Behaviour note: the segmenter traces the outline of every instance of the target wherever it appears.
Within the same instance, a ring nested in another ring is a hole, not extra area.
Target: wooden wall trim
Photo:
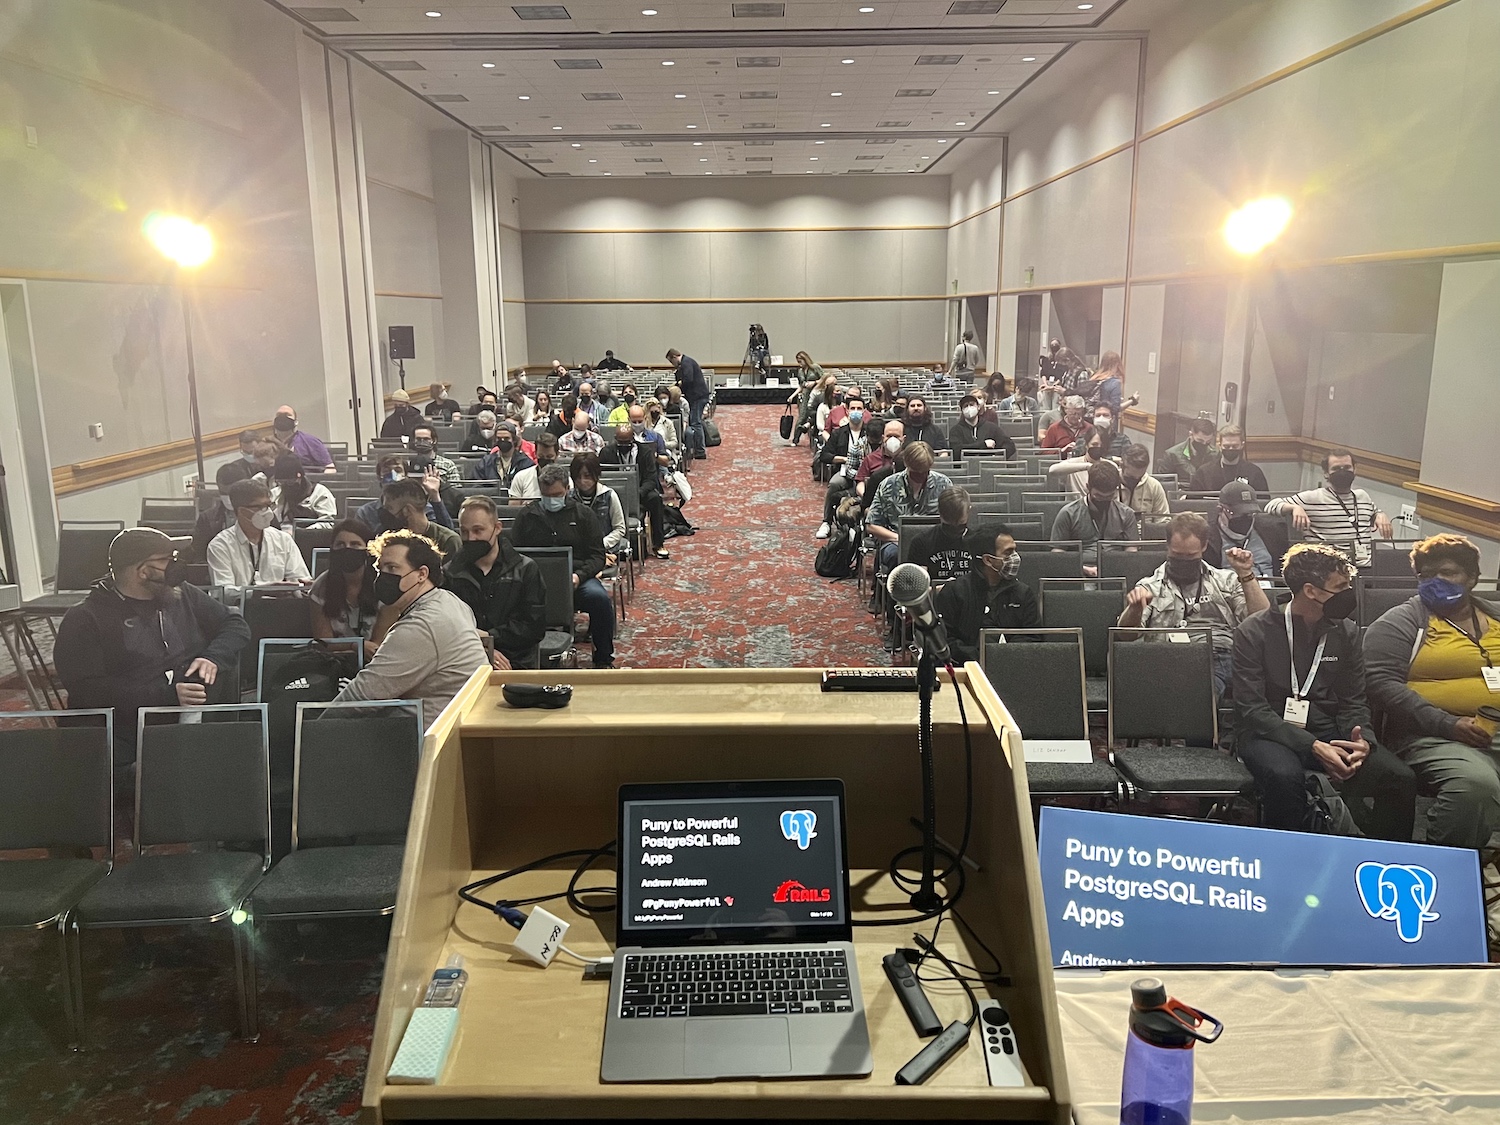
[[[1408,487],[1408,482],[1420,473],[1420,462],[1315,438],[1292,435],[1246,435],[1247,452],[1253,462],[1319,464],[1327,453],[1346,448],[1354,457],[1359,475],[1399,487]]]
[[[828,361],[820,364],[826,369],[867,368],[930,368],[945,361],[929,358],[916,360],[852,360]],[[672,373],[673,369],[664,363],[635,366],[630,372],[609,372],[611,385],[618,388],[623,382],[633,381],[640,383],[636,376],[659,373],[664,374]],[[714,370],[715,374],[727,374],[738,370],[739,361],[729,361],[722,363],[700,360],[701,364]],[[551,376],[551,364],[529,364],[524,367],[525,376],[542,375]],[[778,389],[792,390],[784,386]]]
[[[430,204],[437,205],[434,198],[412,189],[371,176],[366,175],[367,184],[377,186]]]
[[[1425,484],[1418,480],[1407,480],[1403,485],[1417,494],[1416,510],[1419,517],[1491,539],[1495,538],[1500,530],[1500,503]]]
[[[769,296],[660,298],[505,298],[502,303],[530,305],[635,305],[780,304],[869,303],[949,301],[967,296],[994,296],[992,291],[985,293],[921,294],[903,295],[784,297]]]
[[[942,231],[951,230],[951,223],[933,224],[795,226],[627,228],[526,228],[517,233],[526,234],[571,235],[658,234],[711,234],[865,232]]]
[[[61,497],[148,475],[195,461],[194,442],[190,438],[108,455],[91,460],[52,467],[52,482],[55,495]],[[268,419],[204,435],[203,440],[205,457],[222,455],[238,448],[239,435],[246,429],[268,430],[272,422]]]
[[[1156,431],[1156,415],[1131,407],[1127,407],[1123,412],[1123,421],[1125,426],[1154,435]]]
[[[417,292],[380,290],[374,290],[374,296],[381,297],[437,300],[443,300],[442,294]]]
[[[1050,292],[1058,290],[1065,290],[1095,287],[1119,287],[1128,284],[1124,278],[1108,278],[1067,282],[1034,284],[1030,286],[1016,287],[1003,287],[998,291],[1000,296]]]

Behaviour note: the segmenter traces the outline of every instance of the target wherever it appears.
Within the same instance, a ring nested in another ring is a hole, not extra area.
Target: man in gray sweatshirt
[[[430,725],[478,668],[490,666],[471,611],[456,595],[439,587],[443,580],[443,558],[431,540],[406,529],[383,533],[371,547],[378,559],[375,595],[380,604],[393,607],[398,616],[368,665],[340,693],[334,702],[403,699],[419,699],[423,704],[423,724]]]

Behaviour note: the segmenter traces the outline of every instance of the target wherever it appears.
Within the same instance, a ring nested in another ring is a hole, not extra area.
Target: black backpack
[[[305,702],[330,702],[340,693],[342,681],[352,678],[357,672],[357,658],[349,648],[331,648],[315,640],[291,654],[262,687],[261,702],[268,704],[268,733],[272,759],[272,778],[285,786],[291,777],[297,703]]]
[[[860,561],[860,544],[858,531],[852,529],[840,529],[817,552],[814,568],[817,575],[832,579],[846,579],[856,575]]]

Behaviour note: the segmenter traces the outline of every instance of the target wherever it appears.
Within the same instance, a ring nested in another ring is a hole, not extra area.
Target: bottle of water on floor
[[[1194,1044],[1215,1042],[1224,1026],[1211,1016],[1167,996],[1163,982],[1156,978],[1143,978],[1133,983],[1123,1077],[1120,1119],[1121,1125],[1190,1125],[1194,1086]],[[1212,1025],[1208,1033],[1199,1030],[1206,1024]]]

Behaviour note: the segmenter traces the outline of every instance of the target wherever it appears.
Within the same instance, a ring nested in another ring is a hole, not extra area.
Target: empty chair
[[[986,630],[981,633],[981,660],[985,675],[1019,726],[1023,740],[1088,740],[1088,728],[1082,629],[1074,629]],[[1108,762],[1065,763],[1028,760],[1026,766],[1029,789],[1033,799],[1062,796],[1119,796],[1120,779]]]
[[[327,549],[331,547],[333,535],[332,527],[316,528],[307,528],[298,526],[293,529],[294,538],[305,563],[311,568],[314,552],[319,549]]]
[[[541,570],[546,596],[546,631],[540,645],[540,667],[577,667],[577,654],[574,645],[573,561],[571,548],[540,548],[518,547],[518,552],[536,561]]]
[[[0,929],[55,930],[59,948],[60,992],[69,1042],[78,1043],[78,959],[69,924],[74,905],[110,870],[113,835],[112,767],[112,711],[107,710],[29,712],[5,716],[0,734],[0,850],[53,850],[71,855],[0,861]]]
[[[1204,626],[1186,626],[1167,630],[1110,630],[1108,641],[1109,708],[1108,717],[1109,743],[1114,763],[1130,787],[1148,799],[1163,795],[1232,799],[1252,789],[1252,777],[1240,761],[1218,748],[1217,706],[1213,676],[1212,630]],[[1168,745],[1120,747],[1120,743],[1142,740],[1183,741],[1183,746]],[[1173,643],[1185,635],[1187,643]]]
[[[1368,576],[1377,577],[1406,578],[1413,576],[1410,554],[1414,541],[1385,541],[1376,538],[1372,544],[1371,563],[1364,573]]]
[[[251,1040],[257,1036],[255,1013],[248,986],[253,980],[253,947],[245,928],[232,921],[270,863],[270,828],[266,710],[264,705],[230,705],[194,709],[145,707],[139,715],[134,857],[91,888],[77,905],[71,926],[76,929],[179,925],[231,921],[242,1036]],[[199,722],[148,726],[150,716],[201,717]],[[175,849],[165,854],[148,850],[167,844]],[[254,721],[219,721],[233,716]],[[76,998],[81,1018],[82,996]]]
[[[1416,595],[1418,586],[1418,578],[1408,570],[1406,576],[1378,577],[1362,575],[1356,577],[1355,584],[1358,601],[1358,623],[1361,628],[1366,628],[1386,612]]]
[[[108,574],[109,546],[124,527],[123,521],[64,521],[59,522],[57,565],[55,593],[26,601],[21,606],[22,611],[39,616],[59,616],[81,602],[93,585]]]
[[[1129,586],[1133,586],[1153,573],[1166,562],[1168,552],[1165,546],[1149,547],[1132,542],[1111,542],[1100,540],[1097,545],[1097,565],[1099,578],[1112,577],[1124,578]],[[1138,548],[1127,551],[1126,547]]]
[[[1086,679],[1086,697],[1089,710],[1103,710],[1108,702],[1107,679],[1109,630],[1114,627],[1124,607],[1125,593],[1123,582],[1117,579],[1107,583],[1089,580],[1044,579],[1040,581],[1039,597],[1042,615],[1042,626],[1047,629],[1078,628],[1082,630]]]
[[[170,536],[184,534],[191,535],[197,518],[196,500],[190,496],[178,497],[158,498],[148,497],[142,499],[138,526],[155,528]]]
[[[1059,542],[1047,540],[1026,543],[1021,549],[1021,566],[1018,579],[1035,590],[1039,590],[1041,580],[1045,578],[1064,578],[1078,580],[1083,578],[1081,544],[1076,541]]]

